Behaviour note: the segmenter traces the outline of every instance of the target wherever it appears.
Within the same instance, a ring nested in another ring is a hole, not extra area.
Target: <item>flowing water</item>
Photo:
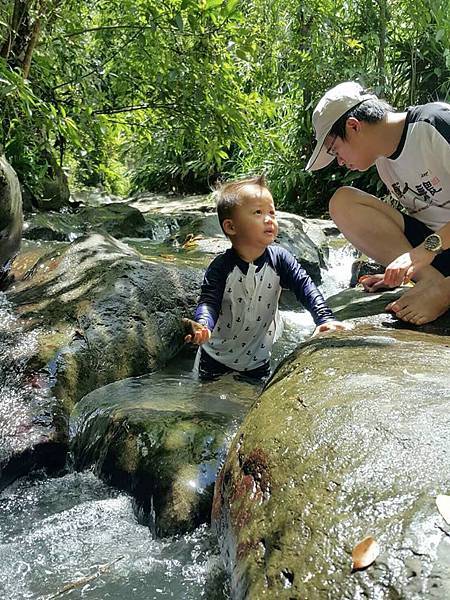
[[[11,600],[37,599],[42,600],[63,597],[103,600],[152,599],[173,598],[183,600],[205,598],[217,600],[228,597],[226,577],[223,572],[214,537],[206,525],[200,527],[191,534],[156,540],[147,527],[139,523],[135,515],[131,498],[99,481],[91,472],[76,473],[69,470],[62,477],[50,478],[38,474],[20,479],[0,493],[0,598]],[[161,372],[107,386],[109,396],[133,389],[134,399],[149,396],[161,402],[169,396],[172,405],[207,401],[212,410],[219,405],[235,410],[238,418],[255,398],[258,390],[246,383],[231,382],[229,376],[206,387],[197,382],[192,374],[193,354],[185,351]],[[1,350],[0,382],[2,397],[0,411],[5,412],[4,398],[23,393],[24,403],[31,390],[20,391],[20,377],[14,374],[12,354],[16,365],[26,360],[27,349],[33,343],[20,330],[4,295],[0,294]],[[285,329],[273,352],[274,366],[314,331],[314,325],[309,313],[283,309]],[[332,252],[329,271],[324,273],[323,292],[327,296],[346,286],[350,276],[350,265],[354,258],[351,250],[344,246]],[[12,336],[17,340],[12,346],[7,342]]]

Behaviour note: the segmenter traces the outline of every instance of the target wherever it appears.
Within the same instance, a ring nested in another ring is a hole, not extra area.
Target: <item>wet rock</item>
[[[89,391],[115,380],[148,372],[161,366],[182,347],[181,318],[192,313],[201,279],[201,272],[187,268],[180,270],[172,265],[161,265],[156,262],[144,261],[128,246],[110,237],[93,234],[73,243],[58,252],[49,253],[40,258],[22,280],[11,289],[9,297],[29,329],[40,328],[38,350],[31,362],[35,370],[44,369],[52,373],[55,394],[63,400],[68,409]]]
[[[199,524],[209,520],[215,476],[218,468],[219,451],[224,441],[228,420],[224,415],[201,412],[185,412],[174,410],[135,408],[115,406],[108,409],[99,407],[94,393],[82,400],[76,410],[83,413],[82,424],[74,439],[73,450],[76,457],[76,469],[83,469],[95,463],[96,472],[109,483],[132,494],[135,498],[141,521],[149,524],[158,536],[164,536],[193,531]]]
[[[224,457],[224,446],[230,437],[230,429],[238,415],[242,416],[257,394],[255,386],[239,384],[229,377],[227,382],[213,382],[203,385],[191,377],[181,378],[174,366],[174,373],[165,371],[138,378],[132,378],[112,384],[91,392],[78,403],[71,417],[72,451],[76,469],[83,469],[94,465],[96,473],[103,479],[133,494],[140,522],[149,523],[157,535],[170,535],[192,530],[201,523],[209,521],[214,483],[220,462]]]
[[[249,413],[235,438],[216,485],[213,516],[225,561],[232,576],[232,598],[267,598],[350,599],[367,597],[416,599],[446,597],[450,585],[448,528],[435,507],[436,494],[449,493],[448,452],[450,441],[448,367],[450,360],[448,338],[415,331],[362,327],[352,332],[316,338],[301,345],[278,369]],[[382,550],[374,564],[365,571],[351,573],[352,546],[368,535],[374,536]]]
[[[362,287],[358,287],[345,290],[326,299],[338,320],[356,319],[360,322],[368,322],[367,317],[379,316],[379,318],[370,322],[381,322],[384,326],[395,328],[408,329],[430,333],[434,333],[442,335],[450,335],[450,311],[449,311],[434,321],[425,325],[417,326],[404,322],[397,318],[391,313],[386,313],[385,308],[388,304],[401,296],[411,286],[402,286],[402,287],[378,293],[369,293],[364,291]]]
[[[323,254],[320,248],[311,239],[305,232],[304,227],[304,219],[296,215],[279,211],[277,213],[279,228],[279,234],[277,240],[281,245],[292,253],[298,260],[317,285],[321,283],[321,276],[320,269],[325,266]]]
[[[58,213],[54,212],[36,213],[28,217],[24,230],[24,237],[31,240],[62,241],[71,241],[89,232],[107,233],[117,238],[130,237],[146,237],[149,231],[143,215],[136,209],[124,203],[117,202],[107,205],[93,207],[87,206],[71,212]]]
[[[67,445],[67,420],[62,413],[60,404],[50,391],[48,379],[45,375],[27,371],[27,366],[37,346],[37,334],[25,331],[2,294],[0,300],[0,388],[2,392],[0,399],[0,491],[16,479],[32,470],[43,468],[50,472],[55,472],[62,468],[65,462]]]
[[[44,250],[40,245],[35,252],[30,249],[21,256],[16,267],[23,277],[7,292],[15,314],[13,328],[19,341],[30,340],[23,355],[16,354],[21,344],[10,342],[12,359],[8,362],[3,356],[2,368],[11,373],[9,389],[3,381],[2,390],[15,389],[7,393],[0,408],[3,436],[0,440],[0,486],[37,466],[52,468],[63,463],[68,442],[68,415],[74,404],[89,391],[113,381],[150,372],[165,364],[183,345],[182,317],[192,313],[201,279],[201,272],[187,268],[180,270],[172,265],[164,266],[155,262],[143,261],[132,249],[111,237],[94,234],[67,245],[57,245]],[[5,340],[10,338],[9,323],[5,321]]]
[[[4,156],[0,156],[0,285],[7,275],[11,262],[19,250],[20,246],[23,223],[22,200],[19,183],[15,172],[6,160]]]

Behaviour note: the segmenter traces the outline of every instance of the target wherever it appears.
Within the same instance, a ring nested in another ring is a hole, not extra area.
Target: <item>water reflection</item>
[[[262,387],[237,381],[231,374],[210,382],[200,382],[193,370],[195,354],[192,349],[185,348],[165,369],[144,376],[131,378],[112,383],[96,390],[84,397],[78,404],[74,416],[85,409],[88,404],[94,402],[99,411],[120,407],[130,409],[164,410],[185,412],[204,411],[208,413],[219,413],[239,417],[245,413],[256,398]]]

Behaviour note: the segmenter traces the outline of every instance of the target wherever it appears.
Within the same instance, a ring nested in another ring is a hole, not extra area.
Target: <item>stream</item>
[[[0,597],[10,600],[65,598],[150,600],[163,598],[190,599],[207,598],[217,600],[228,597],[227,578],[223,571],[214,536],[206,525],[202,525],[191,534],[156,540],[147,526],[138,522],[131,497],[104,484],[90,471],[78,473],[70,469],[70,458],[65,473],[59,477],[51,478],[38,473],[17,480],[0,494]],[[119,400],[127,387],[133,389],[133,398],[170,398],[170,403],[201,402],[236,408],[236,424],[257,396],[258,388],[242,382],[236,382],[229,376],[205,386],[196,381],[192,373],[193,352],[187,350],[179,355],[161,371],[106,386],[109,399]],[[0,387],[3,398],[22,394],[24,411],[31,391],[19,378],[16,365],[24,362],[33,343],[20,329],[4,296],[0,293],[0,359]],[[311,316],[303,311],[281,310],[286,325],[283,335],[274,347],[273,358],[274,366],[310,335],[314,327]],[[351,264],[355,257],[347,245],[330,249],[329,268],[323,274],[322,292],[328,296],[348,286]],[[7,404],[3,399],[0,410],[7,411]],[[4,442],[9,432],[0,432]],[[20,415],[11,415],[11,419],[20,419]]]

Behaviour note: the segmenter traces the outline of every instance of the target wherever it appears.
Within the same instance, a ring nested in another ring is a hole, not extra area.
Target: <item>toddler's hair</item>
[[[241,192],[243,187],[250,185],[258,186],[263,189],[268,189],[264,175],[251,177],[223,183],[216,189],[214,193],[216,200],[217,213],[221,228],[225,232],[223,225],[224,220],[232,218],[233,209],[242,201],[242,196]]]

